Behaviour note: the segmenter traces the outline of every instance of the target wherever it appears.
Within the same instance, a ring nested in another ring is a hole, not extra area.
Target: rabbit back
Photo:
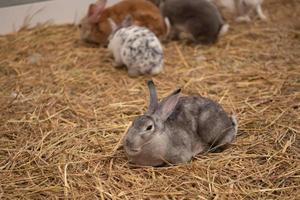
[[[173,28],[177,29],[181,29],[180,31],[186,32],[192,34],[196,42],[207,43],[212,43],[216,41],[222,26],[224,23],[221,15],[216,6],[210,2],[206,0],[196,0],[198,1],[191,0],[187,0],[183,1],[179,0],[167,0],[161,4],[161,9],[164,16],[168,17],[170,21]]]
[[[173,146],[177,146],[181,143],[182,149],[186,148],[187,150],[191,151],[191,155],[194,156],[202,152],[208,151],[208,150],[222,146],[231,142],[235,139],[235,137],[237,130],[237,123],[230,117],[227,114],[221,106],[217,103],[207,98],[199,96],[190,96],[186,97],[181,97],[178,102],[173,113],[170,116],[166,122],[168,127],[175,136],[170,138],[174,144]]]
[[[141,74],[154,74],[158,73],[162,70],[163,64],[163,50],[159,40],[155,35],[155,34],[146,28],[135,26],[129,26],[131,27],[123,28],[118,31],[116,36],[122,38],[123,43],[121,46],[120,53],[123,63],[127,66],[128,70],[137,71]]]
[[[122,22],[127,15],[131,15],[133,17],[135,25],[147,27],[152,31],[158,36],[162,36],[166,34],[167,28],[164,20],[158,8],[150,2],[142,0],[123,0],[111,6],[101,10],[99,9],[98,17],[92,20],[93,22],[89,19],[92,17],[86,16],[81,20],[80,27],[80,33],[81,39],[88,42],[92,42],[97,43],[101,45],[106,45],[108,41],[108,37],[112,31],[109,24],[108,19],[110,18],[114,20],[118,25]],[[97,4],[92,4],[89,6],[96,6],[97,8]]]

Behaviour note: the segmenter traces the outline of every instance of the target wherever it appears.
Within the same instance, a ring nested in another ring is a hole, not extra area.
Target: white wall
[[[0,8],[0,34],[5,34],[16,31],[22,26],[27,19],[30,19],[30,27],[34,26],[39,23],[44,23],[49,21],[58,24],[78,22],[81,18],[87,11],[88,5],[97,1],[95,0],[52,0],[54,1],[49,1],[22,5],[2,8]],[[120,0],[108,0],[108,6],[114,4]]]

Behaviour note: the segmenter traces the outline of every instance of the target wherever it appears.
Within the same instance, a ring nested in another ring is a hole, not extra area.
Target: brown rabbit
[[[97,43],[101,45],[107,45],[109,36],[112,30],[108,20],[110,18],[118,25],[122,24],[121,23],[127,15],[131,15],[133,18],[133,23],[134,25],[147,27],[159,37],[165,35],[167,31],[167,28],[164,20],[158,8],[150,2],[143,0],[124,0],[110,7],[106,8],[105,7],[107,0],[100,0],[94,4],[90,4],[87,15],[82,19],[79,25],[80,31],[80,36],[83,41]]]

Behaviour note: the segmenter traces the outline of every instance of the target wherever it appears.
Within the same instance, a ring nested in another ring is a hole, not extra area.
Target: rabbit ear
[[[147,83],[149,91],[150,98],[149,101],[149,105],[147,113],[149,114],[153,114],[155,111],[158,105],[157,94],[154,82],[151,80],[150,79]]]
[[[122,27],[127,27],[132,25],[133,24],[133,20],[131,15],[130,14],[126,15],[126,17],[124,19],[122,23]]]
[[[108,18],[108,21],[111,27],[113,33],[114,32],[115,32],[118,27],[112,18]]]
[[[180,95],[180,93],[181,89],[177,89],[171,94],[169,96],[165,98],[159,103],[158,108],[155,112],[155,113],[160,119],[161,117],[162,121],[166,121],[168,118],[173,112],[178,102]]]
[[[90,22],[93,23],[97,23],[99,18],[105,7],[107,0],[101,0],[99,1],[95,4],[90,4],[88,11],[88,15],[87,15]]]

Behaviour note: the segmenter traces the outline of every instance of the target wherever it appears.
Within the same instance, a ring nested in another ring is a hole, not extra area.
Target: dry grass
[[[0,37],[0,180],[0,199],[55,199],[59,198],[84,199],[253,199],[300,199],[300,28],[299,15],[300,5],[297,0],[270,0],[265,2],[265,9],[270,19],[267,23],[256,21],[251,24],[232,24],[230,33],[225,36],[215,45],[207,47],[199,46],[189,46],[173,42],[165,45],[166,63],[165,72],[153,78],[157,85],[160,97],[167,95],[174,89],[181,86],[185,95],[196,93],[207,96],[221,103],[228,112],[237,114],[239,121],[239,135],[235,143],[228,149],[221,153],[211,153],[198,156],[189,163],[176,166],[157,168],[138,168],[129,164],[123,150],[118,148],[120,139],[132,119],[146,109],[148,92],[145,82],[150,77],[129,78],[124,70],[116,70],[111,66],[112,62],[107,50],[84,45],[78,42],[78,32],[74,26],[43,26]]]

